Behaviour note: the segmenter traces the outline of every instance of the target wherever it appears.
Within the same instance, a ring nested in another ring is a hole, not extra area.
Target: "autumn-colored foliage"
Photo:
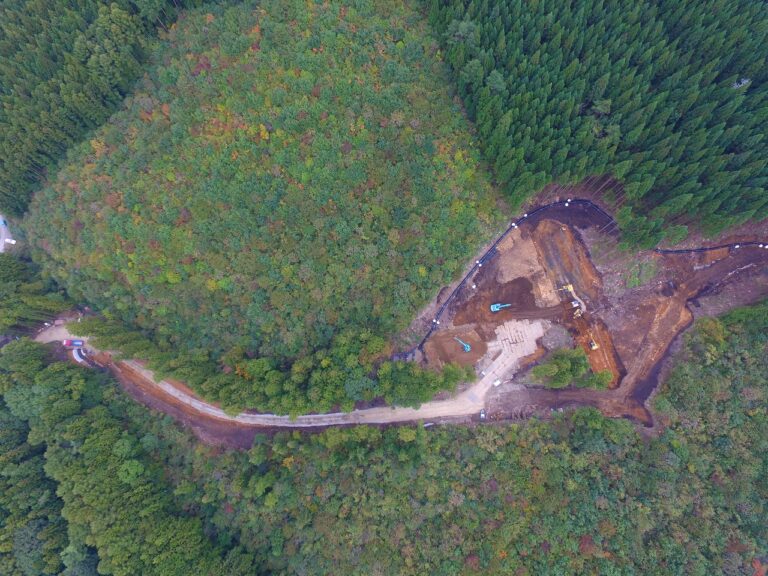
[[[370,398],[372,365],[385,359],[389,346],[371,355],[370,339],[390,338],[408,325],[414,313],[462,268],[473,249],[490,233],[494,197],[479,164],[466,121],[453,99],[427,25],[407,2],[379,3],[342,11],[342,4],[271,1],[210,8],[184,17],[154,58],[154,65],[120,112],[74,153],[51,184],[37,195],[26,223],[37,260],[76,298],[148,332],[157,343],[197,357],[209,353],[214,364],[227,355],[231,364],[263,357],[282,376],[279,384],[217,378],[215,368],[196,389],[227,404],[281,410],[313,410]],[[429,377],[421,384],[409,378],[409,397],[423,397]]]

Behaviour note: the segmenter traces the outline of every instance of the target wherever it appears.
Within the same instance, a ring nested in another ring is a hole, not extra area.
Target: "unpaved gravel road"
[[[494,380],[499,377],[495,372],[489,373],[466,390],[447,400],[427,402],[417,409],[400,407],[379,407],[349,412],[299,416],[293,420],[289,417],[271,414],[255,414],[243,413],[233,416],[165,380],[156,381],[154,373],[132,359],[115,363],[128,367],[134,372],[139,373],[144,380],[187,406],[190,411],[216,419],[245,425],[294,428],[357,424],[382,424],[433,419],[438,418],[476,415],[484,408],[488,391],[492,388]],[[54,325],[40,332],[34,339],[39,342],[45,343],[74,338],[88,339],[72,335],[65,325]],[[94,352],[100,352],[89,345],[88,348]]]

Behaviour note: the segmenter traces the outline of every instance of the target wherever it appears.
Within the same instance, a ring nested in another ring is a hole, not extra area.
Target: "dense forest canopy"
[[[17,334],[25,332],[51,318],[71,305],[63,296],[54,289],[51,282],[43,282],[36,267],[29,262],[7,253],[0,253],[0,334]]]
[[[438,47],[422,17],[406,2],[344,4],[266,1],[245,3],[190,13],[155,54],[156,63],[122,110],[73,153],[53,183],[35,196],[26,225],[36,259],[76,298],[155,333],[155,340],[185,351],[222,353],[229,367],[256,355],[266,360],[224,380],[209,379],[204,391],[214,396],[236,378],[247,403],[284,410],[263,399],[267,387],[270,396],[300,410],[327,408],[341,400],[358,400],[370,386],[370,364],[391,353],[387,338],[407,326],[415,312],[461,269],[475,246],[489,234],[495,200],[471,146],[472,138],[459,105],[450,98],[444,67],[435,56]],[[294,366],[289,378],[278,375],[289,367]],[[357,391],[343,391],[349,381]]]
[[[5,576],[60,574],[67,576],[124,575],[185,576],[191,574],[254,574],[251,557],[235,546],[222,547],[205,536],[200,518],[185,515],[175,501],[161,466],[149,459],[146,438],[141,438],[128,428],[121,403],[126,401],[101,373],[89,372],[65,362],[49,363],[47,349],[24,338],[4,347],[0,359],[0,421],[4,424],[0,438],[0,487],[9,489],[0,491],[0,568]]]
[[[7,576],[38,574],[60,574],[63,567],[61,555],[67,542],[67,525],[61,514],[62,502],[56,495],[56,484],[44,472],[44,446],[32,446],[27,441],[29,429],[24,420],[16,418],[0,400],[0,573]]]
[[[627,241],[651,246],[663,238],[673,241],[683,237],[689,224],[701,225],[711,233],[749,220],[768,218],[768,81],[768,13],[760,0],[644,0],[640,1],[588,0],[567,3],[560,0],[429,0],[431,20],[442,34],[446,60],[453,68],[467,110],[477,124],[481,144],[499,183],[514,201],[522,202],[550,181],[574,182],[589,174],[611,173],[623,183],[626,203],[618,213]]]
[[[768,305],[764,304],[700,323],[686,341],[680,363],[655,399],[658,433],[644,439],[627,420],[608,420],[589,408],[557,415],[551,422],[533,421],[517,425],[465,427],[418,427],[331,429],[319,434],[281,433],[271,439],[259,435],[249,452],[223,452],[198,445],[166,417],[153,416],[122,394],[102,375],[59,362],[48,366],[41,346],[24,340],[6,346],[0,354],[0,482],[0,532],[0,570],[9,575],[54,574],[66,565],[65,574],[108,574],[414,574],[558,575],[563,574],[749,574],[767,564],[768,534],[763,523],[768,510]]]
[[[178,8],[200,4],[195,0],[1,0],[0,5],[0,211],[19,215],[23,212],[40,180],[70,146],[80,141],[87,131],[101,125],[120,103],[141,71],[146,52],[146,44],[156,27],[170,25]]]
[[[570,385],[578,387],[586,387],[604,389],[608,387],[612,379],[612,373],[608,371],[595,372],[591,370],[586,353],[580,346],[574,349],[565,348],[556,350],[531,370],[534,380],[552,388],[562,388]]]
[[[0,332],[20,334],[69,305],[49,280],[58,279],[73,297],[105,312],[77,325],[101,345],[146,358],[161,375],[173,374],[232,411],[248,405],[283,413],[322,411],[379,398],[412,406],[468,377],[467,371],[450,365],[439,375],[414,363],[388,361],[392,338],[502,220],[458,101],[451,98],[441,57],[453,68],[467,112],[476,120],[482,149],[511,200],[519,203],[546,184],[608,171],[622,181],[626,204],[618,213],[628,241],[646,244],[681,238],[694,221],[713,231],[768,215],[766,152],[768,21],[763,2],[741,0],[615,1],[431,0],[425,4],[444,44],[442,52],[417,7],[404,0],[268,0],[207,6],[170,25],[179,8],[200,3],[175,0],[1,0],[0,5],[0,210],[22,213],[40,176],[51,180],[37,196],[24,226],[47,280],[27,261],[0,253]],[[250,451],[228,452],[198,444],[171,420],[131,401],[106,374],[51,360],[51,350],[23,338],[0,349],[0,574],[14,576],[333,574],[726,574],[762,573],[768,562],[768,303],[697,323],[654,404],[657,428],[642,436],[628,420],[609,420],[590,408],[506,425],[363,427],[258,435]],[[607,373],[590,373],[583,351],[560,350],[534,373],[545,384],[605,387]],[[117,115],[100,127],[142,74],[147,57],[153,63]],[[50,169],[67,152],[60,174]]]

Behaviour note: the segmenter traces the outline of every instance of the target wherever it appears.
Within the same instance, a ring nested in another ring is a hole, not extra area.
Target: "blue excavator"
[[[501,311],[503,309],[511,306],[511,304],[495,303],[494,303],[490,305],[490,311],[494,313]]]
[[[463,348],[464,352],[468,352],[467,353],[471,351],[471,347],[469,343],[465,342],[459,338],[458,337],[454,337],[454,341],[455,340],[460,343]]]

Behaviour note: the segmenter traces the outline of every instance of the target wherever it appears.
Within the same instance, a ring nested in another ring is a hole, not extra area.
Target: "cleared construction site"
[[[604,210],[589,201],[571,201],[555,196],[554,202],[518,220],[481,259],[443,305],[422,348],[426,364],[438,368],[449,362],[474,367],[479,377],[492,376],[493,386],[487,399],[490,418],[524,417],[568,406],[591,405],[600,408],[606,415],[629,417],[648,426],[653,422],[645,402],[656,387],[672,342],[692,323],[700,300],[718,299],[723,309],[752,302],[768,291],[768,247],[752,234],[726,238],[723,245],[676,250],[657,249],[633,256],[617,248],[617,224]],[[565,347],[582,347],[594,372],[611,372],[609,390],[569,389],[544,389],[525,377],[525,371],[555,349]],[[629,272],[638,258],[654,272],[640,283],[629,282]],[[575,193],[576,189],[562,188],[565,193]]]

